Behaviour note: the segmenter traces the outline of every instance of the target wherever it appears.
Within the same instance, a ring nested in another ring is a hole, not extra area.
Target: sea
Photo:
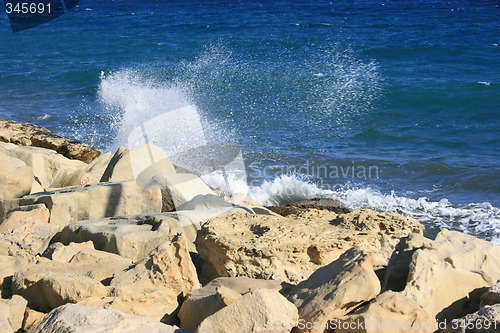
[[[161,146],[169,154],[184,156],[183,167],[190,169],[190,160],[209,164],[202,176],[212,186],[246,193],[266,206],[317,197],[333,198],[350,208],[368,208],[380,211],[393,211],[416,218],[425,225],[425,234],[431,238],[444,227],[500,243],[500,3],[496,0],[437,0],[247,1],[81,0],[76,7],[57,19],[13,34],[5,11],[0,12],[0,119],[34,123],[106,151],[147,142]]]

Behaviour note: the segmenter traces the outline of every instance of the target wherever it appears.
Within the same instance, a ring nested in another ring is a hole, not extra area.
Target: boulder
[[[253,278],[275,279],[293,283],[297,283],[305,279],[317,269],[333,261],[349,248],[355,246],[368,253],[374,253],[377,266],[386,266],[394,247],[400,238],[414,232],[421,232],[422,225],[412,218],[401,216],[395,213],[379,213],[366,209],[340,215],[333,212],[316,210],[312,209],[293,216],[286,217],[240,213],[228,216],[219,216],[204,223],[199,231],[196,244],[199,253],[205,264],[203,274],[209,278],[229,276],[245,276]]]
[[[480,296],[500,279],[500,245],[492,243],[458,232],[442,229],[434,241],[425,242],[422,247],[414,252],[410,266],[406,287],[401,294],[414,300],[434,318],[439,322],[448,321],[478,310]]]
[[[150,176],[159,175],[163,175],[169,173],[175,173],[175,169],[163,149],[152,144],[147,144],[134,148],[120,147],[110,160],[101,178],[101,182],[111,182],[132,180],[136,180],[141,173],[149,169],[154,168],[154,172]]]
[[[142,215],[126,217],[118,217],[109,219],[82,221],[74,222],[66,226],[61,232],[55,240],[67,245],[73,242],[81,243],[82,242],[92,241],[94,247],[99,250],[117,254],[121,256],[129,258],[135,261],[141,260],[148,256],[152,251],[160,245],[171,239],[171,236],[183,231],[178,220],[168,216],[159,214],[157,215]]]
[[[44,252],[54,235],[62,229],[62,226],[48,223],[49,217],[49,211],[42,203],[33,205],[21,206],[10,211],[7,216],[0,225],[2,232],[0,235],[0,242],[7,247],[9,255],[30,259]]]
[[[75,255],[79,253],[83,250],[88,249],[94,250],[93,243],[90,241],[80,243],[71,243],[67,246],[65,246],[59,242],[54,243],[49,246],[43,254],[43,257],[59,262],[64,263],[68,263]]]
[[[491,305],[500,304],[500,282],[497,282],[494,286],[489,289],[486,293],[481,296],[480,303],[480,307],[483,307],[487,305]]]
[[[469,314],[462,318],[452,320],[450,324],[447,325],[446,329],[441,332],[444,333],[496,333],[500,331],[500,304],[496,304],[491,306],[486,306],[474,313]]]
[[[159,188],[145,188],[141,186],[134,181],[88,185],[81,187],[71,187],[54,191],[30,195],[23,198],[20,202],[20,205],[36,203],[44,203],[50,212],[50,223],[54,224],[65,225],[75,221],[89,220],[122,215],[134,215],[141,214],[160,213],[161,209],[161,193]]]
[[[89,249],[84,249],[78,253],[67,263],[63,263],[46,259],[36,265],[22,269],[15,274],[12,281],[12,289],[14,293],[23,296],[28,302],[29,308],[47,312],[60,305],[70,302],[75,303],[90,297],[106,297],[108,293],[106,285],[117,275],[131,265],[131,260],[116,255]],[[95,255],[88,255],[89,252]]]
[[[390,291],[380,294],[375,300],[341,320],[336,320],[330,321],[330,329],[335,328],[335,333],[363,332],[368,333],[404,333],[408,332],[423,333],[428,333],[433,331],[434,323],[434,318],[429,317],[426,311],[413,300],[398,293]]]
[[[9,331],[9,327],[11,332],[16,332],[21,329],[23,321],[25,311],[27,303],[25,299],[18,295],[14,295],[11,299],[6,300],[0,298],[0,322],[5,321],[8,325],[3,324],[4,328],[4,331]],[[0,332],[2,332],[2,324],[0,323]]]
[[[11,157],[21,160],[28,166],[32,168],[33,175],[43,188],[71,186],[79,183],[81,177],[85,171],[87,164],[78,160],[71,160],[59,154],[52,150],[42,148],[32,147],[18,146],[8,143],[0,143],[0,152]],[[31,178],[30,183],[33,182]]]
[[[82,142],[56,134],[43,127],[27,123],[22,123],[11,121],[0,121],[0,141],[11,143],[18,145],[38,147],[54,150],[60,154],[70,159],[76,159],[88,163],[97,157],[101,153],[96,149],[88,146]]]
[[[285,204],[277,206],[266,207],[270,210],[282,216],[286,216],[296,214],[300,212],[305,211],[311,209],[326,210],[340,214],[350,213],[350,210],[344,207],[337,201],[332,199],[324,198],[315,198],[313,199],[303,200]]]
[[[169,241],[165,241],[142,260],[136,263],[126,270],[121,273],[112,280],[110,286],[112,289],[112,296],[131,295],[159,288],[168,288],[174,291],[175,296],[186,295],[194,288],[199,288],[200,286],[194,265],[191,260],[187,247],[186,238],[179,234],[170,237]]]
[[[244,333],[262,333],[266,332],[281,333],[288,333],[293,327],[297,325],[298,319],[297,310],[294,305],[287,301],[278,291],[269,289],[258,289],[243,296],[235,301],[202,321],[198,328],[197,333],[235,332]]]
[[[0,290],[10,290],[11,286],[12,278],[15,273],[28,265],[28,260],[22,258],[7,256],[0,255]]]
[[[30,329],[28,333],[58,333],[62,332],[83,333],[134,333],[138,332],[165,333],[190,333],[175,327],[163,324],[148,318],[127,314],[112,308],[96,308],[73,304],[66,304],[52,311],[39,323]]]
[[[86,168],[85,172],[83,175],[79,185],[82,185],[99,183],[105,171],[113,156],[112,152],[106,152],[108,153],[102,154],[91,162],[89,164]]]
[[[178,307],[177,293],[172,288],[158,288],[134,294],[103,298],[95,297],[88,298],[78,303],[81,305],[96,307],[111,307],[125,313],[146,317],[169,324],[174,319],[174,315]]]
[[[226,278],[218,278],[213,280],[203,287],[195,290],[191,291],[183,302],[178,315],[180,322],[180,327],[195,332],[199,325],[204,319],[237,300],[243,295],[258,289],[272,289],[278,291],[282,289],[282,285],[281,281],[252,279],[244,277]]]
[[[24,331],[28,331],[32,326],[36,325],[43,320],[43,318],[48,314],[40,312],[27,308],[26,309],[24,316],[23,324],[22,329]]]
[[[374,260],[372,255],[368,255],[355,248],[351,248],[343,254],[338,259],[314,272],[307,280],[303,281],[291,290],[287,297],[298,308],[300,318],[302,323],[324,323],[330,320],[343,317],[358,306],[376,297],[380,291],[380,283],[373,269]],[[305,325],[304,327],[298,326],[295,332],[323,332],[325,328]]]
[[[26,163],[16,158],[10,157],[0,151],[0,200],[12,198],[19,198],[30,193],[33,180],[33,171],[31,167],[26,165]]]

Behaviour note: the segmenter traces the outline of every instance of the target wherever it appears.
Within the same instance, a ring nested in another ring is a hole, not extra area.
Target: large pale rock
[[[15,273],[28,265],[28,260],[22,258],[9,256],[5,256],[1,255],[0,258],[0,289],[11,289],[11,284],[12,278]]]
[[[33,172],[31,167],[26,165],[26,163],[16,158],[10,157],[0,151],[0,200],[12,198],[18,198],[30,193],[33,180]]]
[[[100,153],[97,149],[89,147],[85,144],[79,141],[56,134],[43,127],[27,123],[22,123],[11,121],[0,121],[0,141],[13,143],[18,145],[40,147],[54,150],[70,159],[80,160],[87,163],[97,157]]]
[[[56,240],[66,245],[72,242],[78,243],[92,241],[95,248],[99,250],[117,254],[125,257],[130,258],[134,261],[138,261],[143,259],[149,255],[151,251],[167,241],[171,241],[171,235],[184,232],[177,219],[164,215],[158,214],[156,215],[142,215],[120,218],[122,217],[100,220],[94,220],[74,222],[64,228]]]
[[[177,299],[178,295],[173,289],[167,288],[160,288],[134,294],[102,298],[96,297],[88,298],[78,303],[81,305],[96,307],[110,307],[129,314],[137,315],[168,323],[172,321],[173,315],[178,307]]]
[[[96,308],[73,304],[67,304],[50,312],[41,322],[30,329],[28,333],[58,333],[62,332],[83,333],[135,333],[139,332],[158,333],[190,333],[175,327],[163,324],[148,318],[127,314],[112,308]]]
[[[375,298],[380,291],[380,283],[373,269],[373,257],[355,248],[351,248],[335,261],[317,270],[307,280],[303,281],[293,288],[288,295],[288,299],[297,306],[301,321],[305,323],[321,323],[344,316],[361,304]],[[324,328],[308,327],[299,327],[296,332],[323,332]]]
[[[11,299],[5,300],[0,298],[0,321],[6,321],[9,325],[9,326],[5,325],[4,331],[8,331],[9,327],[10,327],[11,331],[17,332],[22,326],[25,311],[27,303],[27,301],[20,296],[14,295]],[[0,333],[2,328],[0,323]]]
[[[32,326],[36,325],[43,320],[43,318],[48,314],[40,312],[27,308],[26,309],[24,317],[22,329],[27,332]]]
[[[307,278],[312,272],[336,259],[349,248],[355,246],[368,253],[374,253],[377,266],[386,265],[395,246],[401,237],[413,232],[421,232],[422,225],[412,218],[404,217],[394,213],[378,213],[367,209],[365,210],[356,210],[348,214],[337,214],[329,211],[311,210],[287,217],[247,214],[240,213],[228,216],[216,217],[203,224],[196,241],[197,249],[204,262],[204,274],[209,277],[228,276],[245,276],[255,278],[274,279],[297,283]]]
[[[145,188],[141,186],[134,181],[123,182],[101,184],[87,185],[83,187],[72,187],[45,193],[35,194],[24,197],[21,203],[44,203],[50,211],[50,223],[54,224],[65,225],[75,221],[98,219],[120,215],[129,215],[161,213],[161,193],[159,188]]]
[[[52,150],[42,148],[32,147],[18,146],[8,143],[0,143],[0,152],[23,161],[26,165],[31,167],[34,176],[40,183],[43,188],[56,187],[61,187],[75,185],[79,183],[81,177],[85,171],[87,164],[81,161],[75,160],[71,160],[59,154]]]
[[[113,156],[112,152],[106,152],[108,153],[102,154],[91,162],[87,167],[83,175],[79,185],[82,185],[99,183],[105,171]]]
[[[263,289],[259,289],[245,295],[202,321],[198,328],[197,333],[235,332],[244,333],[263,333],[267,332],[282,333],[288,333],[297,324],[298,320],[297,310],[294,305],[289,302],[277,290]]]
[[[341,320],[335,320],[330,322],[330,328],[336,328],[335,333],[361,332],[370,333],[404,333],[408,332],[423,333],[428,333],[433,331],[434,323],[434,318],[430,317],[424,309],[418,305],[415,301],[395,292],[388,291],[379,295],[374,301]]]
[[[57,261],[63,263],[67,263],[77,254],[86,249],[94,250],[93,243],[90,241],[80,243],[71,243],[67,246],[64,246],[62,243],[58,242],[51,244],[43,254],[43,256],[52,260]]]
[[[186,295],[191,289],[200,287],[195,268],[191,260],[187,247],[186,239],[181,235],[170,236],[170,241],[165,241],[153,251],[149,256],[138,262],[116,277],[112,280],[110,285],[113,296],[129,295],[159,288],[169,288],[173,290],[176,295]]]
[[[199,325],[204,319],[240,298],[242,295],[257,289],[265,289],[282,290],[282,284],[280,281],[270,280],[264,280],[252,279],[244,277],[238,277],[234,278],[218,278],[213,280],[202,288],[196,289],[190,292],[182,304],[178,316],[181,322],[179,327],[195,332]]]
[[[175,169],[163,149],[152,144],[147,144],[133,148],[120,147],[110,160],[109,164],[103,173],[101,180],[102,182],[113,181],[111,182],[133,180],[137,179],[140,174],[149,168],[154,167],[156,171],[152,175],[156,174],[160,175],[170,173],[175,173]]]
[[[48,223],[49,215],[48,209],[42,204],[22,206],[10,211],[7,216],[0,225],[1,234],[0,235],[0,240],[8,249],[8,254],[13,256],[22,257],[29,259],[44,252],[54,235],[62,229],[62,226]]]
[[[496,333],[500,332],[500,304],[496,304],[491,306],[486,306],[474,313],[469,314],[462,318],[452,320],[450,324],[447,325],[446,329],[441,332],[446,333]]]
[[[481,299],[480,306],[483,307],[487,305],[491,305],[500,304],[500,282],[497,282],[494,286],[489,289],[486,293],[481,296]]]
[[[84,249],[72,257],[69,263],[63,263],[42,258],[48,261],[22,269],[15,274],[12,281],[12,288],[13,292],[22,296],[27,300],[30,308],[47,312],[57,306],[70,302],[76,303],[86,298],[95,297],[107,297],[107,288],[104,283],[108,284],[118,274],[131,265],[131,260],[110,253],[89,249]]]
[[[425,242],[422,248],[415,251],[412,257],[406,288],[400,293],[414,300],[428,312],[430,316],[441,322],[445,320],[449,321],[475,311],[479,308],[479,298],[485,292],[485,288],[493,286],[500,278],[500,245],[492,243],[458,232],[442,229],[434,241]]]

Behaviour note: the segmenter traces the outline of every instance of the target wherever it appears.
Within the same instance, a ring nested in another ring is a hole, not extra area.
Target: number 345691
[[[51,14],[51,3],[44,3],[28,2],[26,3],[15,3],[17,4],[9,3],[5,3],[6,11],[7,14],[15,13],[20,14],[42,14],[46,13]]]

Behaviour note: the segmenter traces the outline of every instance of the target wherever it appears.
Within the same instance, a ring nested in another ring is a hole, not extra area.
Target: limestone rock
[[[101,153],[96,149],[89,147],[85,144],[79,141],[56,134],[43,127],[27,123],[22,123],[11,121],[0,121],[0,141],[14,143],[12,144],[45,148],[54,150],[60,154],[65,156],[70,159],[80,160],[86,163],[90,162]]]
[[[0,200],[11,198],[18,198],[30,193],[33,180],[33,171],[31,167],[26,165],[24,162],[16,158],[10,157],[0,151]]]
[[[178,316],[181,321],[180,327],[195,332],[200,323],[206,318],[211,315],[240,298],[242,295],[257,289],[265,289],[282,290],[282,284],[280,281],[270,280],[264,280],[252,279],[244,277],[237,277],[235,278],[218,278],[213,280],[202,288],[196,289],[190,292],[182,304]]]
[[[27,300],[30,308],[47,312],[55,307],[68,302],[77,302],[93,296],[104,298],[107,294],[107,289],[104,284],[109,282],[115,276],[131,265],[131,260],[112,254],[102,252],[101,257],[93,256],[80,256],[88,251],[99,252],[95,250],[85,249],[74,256],[68,264],[49,260],[44,258],[48,262],[41,262],[36,265],[22,269],[15,274],[12,281],[12,288],[13,292],[22,296]]]
[[[138,332],[159,333],[190,333],[186,331],[178,329],[175,327],[163,324],[148,318],[127,314],[112,308],[96,308],[72,304],[67,304],[50,312],[41,322],[30,329],[28,333],[58,333],[62,332],[83,333],[134,333]]]
[[[0,290],[6,289],[10,291],[12,278],[15,273],[28,265],[28,261],[25,259],[16,257],[0,255]]]
[[[500,278],[500,245],[492,243],[458,232],[442,229],[434,241],[426,242],[421,249],[416,250],[412,257],[407,283],[402,295],[412,298],[434,318],[441,322],[445,320],[449,321],[454,318],[458,318],[479,308],[479,299],[485,288],[493,286]]]
[[[48,314],[40,312],[27,308],[26,309],[24,317],[22,329],[27,332],[32,326],[36,325],[43,320],[43,318]]]
[[[473,314],[469,314],[462,318],[452,320],[450,324],[447,325],[446,329],[441,332],[446,333],[496,333],[500,331],[500,304],[496,304],[491,306],[485,306]]]
[[[380,291],[380,283],[373,269],[373,257],[353,248],[347,251],[335,261],[317,270],[307,280],[303,281],[293,288],[288,295],[288,299],[297,306],[301,320],[305,322],[323,322],[344,316],[361,304],[375,298]],[[299,328],[296,332],[323,332],[324,328],[316,329],[303,329]]]
[[[277,206],[266,207],[270,210],[282,216],[286,216],[294,214],[310,209],[327,210],[338,214],[342,214],[349,213],[349,209],[345,208],[338,202],[336,200],[324,198],[314,198],[316,199],[303,200],[281,205]]]
[[[50,211],[50,223],[54,224],[65,225],[75,221],[89,220],[122,215],[134,215],[141,214],[160,213],[161,209],[161,193],[159,188],[143,188],[134,181],[88,185],[81,187],[72,187],[39,194],[33,194],[25,197],[20,201],[21,205],[32,203],[44,203]]]
[[[99,183],[105,171],[113,156],[112,152],[108,152],[101,155],[95,159],[88,165],[82,178],[79,185],[82,185]]]
[[[349,248],[355,246],[368,253],[374,253],[377,266],[386,265],[395,245],[401,237],[413,232],[421,232],[422,225],[412,218],[404,217],[394,213],[379,213],[369,210],[356,210],[348,214],[341,214],[313,209],[288,217],[246,214],[239,213],[234,215],[217,217],[203,224],[196,240],[197,249],[204,262],[204,275],[212,278],[222,276],[243,276],[266,279],[275,279],[293,283],[297,283],[307,278],[312,272],[336,259]]]
[[[88,298],[78,303],[81,305],[96,307],[111,307],[125,313],[146,317],[167,323],[172,320],[173,315],[178,307],[178,303],[177,299],[178,295],[173,289],[167,288],[159,288],[134,294],[102,298],[96,297]]]
[[[338,327],[335,331],[337,333],[360,332],[373,333],[404,333],[408,332],[423,333],[428,333],[433,331],[434,323],[434,318],[431,318],[423,308],[418,305],[415,301],[395,292],[388,291],[381,294],[369,304],[345,318],[341,320],[334,320],[332,324]]]
[[[135,180],[144,171],[153,166],[156,167],[155,173],[162,174],[171,173],[175,173],[175,169],[164,151],[159,147],[152,144],[147,144],[133,148],[120,147],[110,160],[110,161],[102,176],[101,182],[113,181],[112,182],[120,181]]]
[[[42,148],[32,147],[18,146],[8,143],[0,143],[0,152],[23,161],[26,165],[31,167],[34,176],[40,183],[43,188],[77,185],[87,166],[84,162],[76,160],[71,160],[59,154],[52,150]]]
[[[489,289],[486,293],[481,296],[481,299],[480,306],[483,307],[487,305],[491,305],[500,304],[500,282],[497,282],[494,286]]]
[[[200,287],[195,267],[192,262],[187,249],[186,239],[181,235],[170,236],[170,241],[165,241],[158,247],[147,257],[136,263],[111,281],[112,295],[117,296],[135,294],[149,290],[160,288],[169,288],[174,291],[176,295],[186,295],[191,289]]]
[[[20,296],[14,295],[11,299],[5,300],[0,298],[0,321],[5,320],[8,324],[8,326],[4,324],[4,330],[8,331],[9,327],[12,331],[16,332],[21,329],[23,321],[25,309],[26,309],[27,301]],[[0,323],[0,332],[2,327]]]
[[[50,241],[56,233],[61,230],[61,226],[48,223],[49,213],[45,205],[41,204],[22,206],[10,211],[7,216],[3,221],[0,226],[3,233],[0,234],[0,240],[8,249],[9,255],[30,259],[37,255],[42,254],[48,246]]]
[[[90,241],[80,243],[71,243],[67,246],[65,246],[61,243],[58,242],[50,245],[44,253],[43,256],[52,260],[57,261],[63,263],[67,263],[78,253],[85,249],[94,249],[93,243]]]
[[[275,290],[265,289],[259,289],[245,295],[202,321],[198,328],[197,333],[235,332],[246,333],[262,333],[266,332],[283,333],[287,333],[297,324],[298,320],[297,310],[294,305],[287,301],[285,297]]]
[[[135,261],[141,260],[148,256],[150,252],[163,243],[170,240],[172,235],[183,232],[178,220],[171,217],[158,214],[159,215],[141,215],[129,217],[119,217],[108,219],[98,220],[80,221],[72,223],[64,228],[56,240],[64,244],[75,242],[79,243],[83,242],[92,241],[95,248],[99,250],[117,254],[131,259]]]

